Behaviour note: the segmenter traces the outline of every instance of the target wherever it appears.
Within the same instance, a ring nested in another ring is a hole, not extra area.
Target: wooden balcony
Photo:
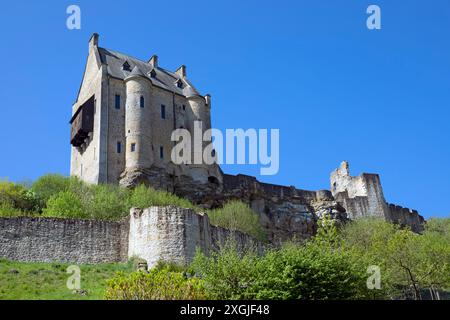
[[[95,96],[93,96],[88,100],[81,106],[78,109],[73,116],[70,122],[71,126],[71,144],[75,147],[80,147],[86,140],[89,136],[90,133],[93,133],[94,125],[94,112]]]

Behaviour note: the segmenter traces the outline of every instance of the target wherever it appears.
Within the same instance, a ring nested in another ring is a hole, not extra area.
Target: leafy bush
[[[88,218],[89,216],[83,205],[79,195],[73,192],[68,190],[69,191],[62,191],[55,195],[51,196],[47,203],[47,205],[43,212],[43,215],[48,216],[56,217],[79,218]]]
[[[80,197],[82,201],[83,206],[90,217],[98,219],[118,219],[127,215],[129,211],[129,209],[126,204],[128,196],[128,190],[125,189],[118,186],[110,185],[92,185],[86,190],[82,191],[83,195]]]
[[[240,201],[231,201],[222,206],[224,207],[213,210],[209,210],[208,215],[210,220],[213,225],[219,226],[233,231],[237,230],[249,234],[255,238],[263,241],[267,239],[267,236],[260,223],[258,215],[246,204]]]
[[[53,196],[60,192],[69,190],[70,185],[73,178],[66,177],[58,174],[49,174],[43,176],[38,179],[32,184],[31,189],[42,202],[44,204]]]
[[[145,185],[140,185],[132,190],[130,196],[128,200],[128,207],[147,208],[153,206],[165,206],[172,205],[181,207],[186,208],[190,208],[195,209],[196,207],[189,201],[185,199],[180,198],[173,194],[168,192],[154,189],[150,187],[146,187]]]
[[[15,207],[8,203],[0,203],[0,217],[13,217],[24,216],[27,214],[26,213],[19,209]]]
[[[139,272],[135,272],[128,275],[121,273],[117,274],[114,278],[108,281],[108,286],[106,291],[105,298],[109,300],[199,300],[206,299],[202,281],[196,278],[186,279],[182,273],[173,272],[166,268],[160,269],[150,269],[149,273]]]
[[[6,181],[0,181],[0,205],[2,208],[2,212],[6,213],[14,211],[14,214],[18,214],[20,212],[24,212],[24,214],[30,213],[36,210],[38,206],[38,202],[33,192],[32,192],[21,185]]]
[[[366,265],[361,263],[352,252],[343,250],[339,245],[339,240],[331,236],[337,233],[330,230],[320,233],[318,237],[305,244],[287,244],[280,249],[271,249],[259,257],[253,248],[239,252],[231,241],[208,258],[198,251],[191,266],[197,275],[204,280],[207,295],[214,299],[354,299],[365,298],[370,295],[366,286]]]

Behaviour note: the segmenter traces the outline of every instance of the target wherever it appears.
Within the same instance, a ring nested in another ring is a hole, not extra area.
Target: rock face
[[[248,203],[254,211],[258,213],[260,220],[268,235],[269,240],[275,244],[279,244],[288,240],[304,240],[309,238],[314,235],[317,229],[317,221],[325,213],[331,214],[332,217],[342,222],[346,220],[345,210],[333,200],[332,193],[326,190],[314,191],[299,190],[294,187],[289,187],[263,183],[259,182],[254,177],[242,175],[233,176],[224,174],[223,179],[223,197],[222,201],[226,201],[230,199],[238,199]]]

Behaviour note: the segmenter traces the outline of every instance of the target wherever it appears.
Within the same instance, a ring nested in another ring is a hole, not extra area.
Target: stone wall
[[[202,250],[205,254],[209,254],[212,250],[216,249],[230,237],[234,238],[238,247],[242,248],[248,245],[254,244],[261,250],[262,246],[251,237],[240,232],[231,232],[225,229],[211,225],[207,215],[197,213],[193,210],[169,206],[170,207],[152,207],[144,210],[138,209],[132,209],[130,217],[130,233],[128,253],[129,257],[138,257],[147,261],[149,268],[153,266],[159,261],[169,261],[183,264],[191,262],[195,255],[197,248]]]
[[[0,218],[0,256],[14,261],[37,262],[61,262],[87,264],[118,262],[124,262],[133,256],[145,259],[150,267],[154,266],[159,260],[170,261],[184,264],[192,261],[197,248],[208,254],[231,237],[236,240],[238,248],[242,248],[248,245],[255,245],[259,251],[263,250],[262,244],[256,241],[252,237],[240,232],[234,232],[218,227],[212,226],[207,215],[197,213],[192,210],[170,206],[168,207],[152,207],[144,210],[132,209],[130,213],[130,217],[119,222],[113,222],[90,220],[21,217],[15,218]]]
[[[12,260],[31,262],[47,262],[94,263],[122,262],[127,260],[128,228],[128,219],[120,222],[112,222],[89,220],[20,217],[16,218],[0,218],[0,256]]]

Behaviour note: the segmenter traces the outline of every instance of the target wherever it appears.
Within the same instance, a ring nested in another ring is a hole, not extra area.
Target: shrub
[[[127,215],[129,210],[126,203],[128,195],[127,190],[118,186],[108,185],[92,185],[86,190],[85,190],[80,198],[87,213],[90,217],[98,219],[118,219]]]
[[[6,181],[0,181],[0,205],[5,209],[15,209],[16,212],[22,211],[27,212],[31,212],[35,210],[38,206],[38,202],[33,192],[32,192],[21,185]]]
[[[67,191],[69,188],[72,179],[58,174],[49,174],[43,176],[38,179],[32,184],[31,189],[42,202],[44,204],[53,196],[57,194],[62,191]]]
[[[186,208],[190,208],[195,209],[195,206],[189,201],[185,199],[180,198],[173,194],[168,192],[154,189],[150,187],[146,187],[145,185],[140,185],[131,191],[130,196],[128,200],[128,207],[130,208],[134,207],[139,208],[147,208],[153,206],[165,206],[172,205],[181,207]]]
[[[15,217],[22,216],[26,215],[26,213],[19,209],[12,206],[11,204],[7,203],[0,203],[0,217]]]
[[[240,201],[231,201],[222,206],[224,207],[213,210],[209,210],[208,213],[209,218],[212,224],[218,226],[234,231],[240,231],[248,234],[259,240],[265,241],[268,238],[260,223],[258,215],[246,204]]]
[[[258,256],[253,249],[240,253],[235,247],[228,245],[210,257],[206,257],[198,251],[192,266],[196,274],[204,280],[207,295],[214,299],[274,299],[278,300],[293,299],[356,299],[368,297],[370,293],[366,290],[366,281],[365,266],[358,264],[358,260],[351,253],[329,246],[325,246],[323,241],[312,241],[306,245],[296,244],[287,244],[280,249],[268,250],[263,256]]]
[[[117,274],[114,278],[108,281],[105,298],[109,300],[201,300],[206,298],[202,281],[196,278],[186,279],[182,273],[169,271],[169,269],[164,268],[162,269],[151,269],[149,273],[139,272],[135,272],[128,275],[121,273]]]
[[[253,287],[259,275],[257,266],[259,259],[255,251],[250,248],[244,249],[240,253],[234,241],[229,240],[216,252],[212,252],[210,257],[205,256],[200,250],[197,251],[194,260],[190,266],[194,273],[203,280],[207,295],[212,299],[218,299],[223,300],[228,299],[232,300],[247,299],[254,299],[256,294],[253,289]]]
[[[43,212],[45,216],[59,217],[78,218],[88,218],[89,216],[86,211],[79,196],[71,191],[62,191],[55,195],[54,195],[48,200],[47,205]]]

